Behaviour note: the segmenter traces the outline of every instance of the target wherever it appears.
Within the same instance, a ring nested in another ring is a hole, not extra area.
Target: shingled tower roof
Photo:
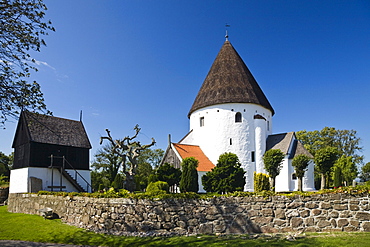
[[[26,111],[22,111],[18,125],[16,134],[13,143],[13,149],[17,146],[16,142],[18,138],[17,137],[22,134],[18,129],[26,128],[27,138],[29,141],[34,142],[48,144],[86,148],[91,149],[91,145],[84,127],[82,122],[78,121],[60,118]]]
[[[212,66],[189,112],[188,117],[190,117],[191,113],[201,108],[212,105],[228,103],[251,103],[260,105],[270,110],[274,116],[274,110],[251,73],[239,55],[229,41],[225,41]]]

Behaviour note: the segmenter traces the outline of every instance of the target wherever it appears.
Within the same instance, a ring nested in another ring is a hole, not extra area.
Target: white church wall
[[[202,176],[206,174],[208,172],[202,171],[198,171],[198,182],[199,188],[198,193],[206,193],[206,191],[204,189],[202,182]]]
[[[297,191],[298,189],[298,177],[297,179],[293,179],[294,168],[292,165],[292,159],[288,159],[286,158],[283,162],[283,167],[279,175],[276,179],[276,191]],[[313,191],[315,190],[314,185],[314,164],[312,160],[311,160],[302,180],[302,187],[303,191]]]
[[[280,171],[280,174],[276,177],[275,184],[275,191],[278,192],[284,191],[288,191],[292,190],[290,188],[291,174],[290,170],[291,165],[289,163],[288,155],[287,157],[286,155],[282,163],[282,167]]]
[[[255,153],[256,171],[258,173],[265,173],[266,175],[266,171],[264,168],[263,156],[266,150],[266,138],[267,140],[266,131],[266,121],[262,119],[255,119],[254,123],[255,125],[255,141],[256,149]]]
[[[60,186],[60,178],[61,180],[60,172],[56,169],[53,170],[48,168],[27,167],[23,168],[11,170],[10,180],[10,184],[9,193],[26,193],[30,192],[30,186],[29,182],[31,177],[34,177],[42,180],[42,190],[51,191],[51,188],[47,187],[52,185],[52,175],[53,177],[53,186]],[[78,191],[65,177],[62,177],[62,186],[66,186],[66,188],[63,188],[62,191],[71,192]],[[82,170],[77,171],[82,175],[84,175],[85,179],[91,183],[90,171]],[[54,188],[53,191],[60,191],[60,188]],[[81,182],[80,185],[82,185],[84,189],[87,189],[83,185],[86,184]]]
[[[303,181],[303,190],[306,191],[315,191],[314,178],[314,162],[311,160],[309,163],[309,165],[306,172],[305,173],[304,177],[302,183]]]
[[[245,191],[253,191],[253,174],[255,170],[255,163],[251,159],[251,153],[256,151],[255,143],[254,122],[254,115],[259,114],[269,120],[270,130],[272,129],[271,114],[270,110],[255,104],[231,103],[229,104],[221,104],[202,108],[192,113],[190,117],[190,130],[193,130],[192,135],[192,140],[186,138],[186,144],[199,145],[206,156],[210,159],[212,163],[216,164],[220,155],[226,152],[230,152],[237,155],[241,163],[243,168],[246,172],[246,180]],[[235,113],[240,112],[242,116],[242,122],[235,123]],[[185,142],[180,142],[184,144]]]
[[[189,133],[182,139],[180,143],[183,144],[192,145],[196,145],[193,143],[195,143],[193,139],[193,131],[189,131],[191,132]]]

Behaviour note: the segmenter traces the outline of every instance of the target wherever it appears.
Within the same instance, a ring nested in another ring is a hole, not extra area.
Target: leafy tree
[[[361,180],[365,182],[370,180],[370,162],[366,163],[361,169],[361,174],[360,176]]]
[[[341,185],[347,186],[351,185],[353,180],[357,177],[358,171],[352,157],[348,157],[343,155],[336,161],[332,169],[332,176],[334,181],[334,186],[336,187],[343,186]]]
[[[101,137],[100,144],[102,144],[104,140],[107,140],[112,146],[111,152],[120,157],[120,165],[125,176],[125,187],[128,191],[132,192],[136,189],[136,185],[135,176],[137,171],[138,165],[138,160],[142,152],[146,149],[154,145],[155,141],[153,137],[151,143],[146,145],[141,145],[140,141],[133,141],[138,135],[141,129],[137,124],[134,128],[135,133],[132,137],[128,136],[122,139],[117,139],[115,140],[111,137],[109,129],[106,129],[107,135],[106,137]]]
[[[337,159],[338,155],[338,150],[334,147],[327,147],[316,151],[314,158],[314,161],[316,165],[317,170],[321,175],[321,184],[320,189],[324,189],[327,187],[326,183],[328,175],[330,171]]]
[[[245,178],[244,176],[245,172],[242,168],[238,158],[236,154],[230,153],[223,153],[219,158],[216,166],[209,172],[202,176],[202,182],[204,189],[208,192],[213,192],[224,193],[236,191],[243,191],[245,183]]]
[[[119,173],[115,176],[115,177],[114,181],[111,183],[111,187],[112,187],[117,191],[121,189],[123,189],[124,185],[124,178],[123,174]]]
[[[153,168],[149,163],[145,162],[141,163],[138,163],[136,174],[135,176],[136,190],[140,190],[142,191],[148,186],[149,182],[149,178],[154,172]]]
[[[0,29],[0,125],[3,126],[9,117],[17,118],[20,109],[31,109],[46,112],[46,107],[40,86],[36,81],[30,83],[25,80],[30,77],[30,71],[37,71],[35,64],[36,61],[29,54],[31,50],[39,52],[41,47],[46,44],[42,37],[48,35],[48,31],[56,31],[52,26],[50,21],[44,22],[45,11],[48,10],[42,0],[7,0],[0,2],[0,18],[1,22]]]
[[[284,158],[284,156],[283,152],[279,149],[271,149],[267,151],[266,151],[263,157],[264,167],[268,174],[269,174],[270,178],[271,185],[270,186],[273,191],[275,191],[275,181],[276,177],[280,174],[280,171],[282,166],[282,162]]]
[[[199,162],[194,157],[184,158],[181,164],[182,169],[182,173],[179,187],[181,192],[198,192],[199,189],[197,168]]]
[[[103,173],[98,171],[99,170],[95,170],[91,171],[91,180],[92,190],[95,191],[99,191],[105,189],[107,189],[111,187],[111,183],[108,179]]]
[[[173,188],[175,185],[179,185],[181,178],[181,173],[182,175],[181,169],[176,168],[172,166],[172,165],[168,163],[164,163],[164,164],[158,167],[156,171],[157,180],[167,182],[169,186]]]
[[[153,168],[157,167],[159,164],[163,156],[164,152],[162,149],[152,149],[148,148],[148,149],[143,150],[137,160],[137,169],[135,177],[136,187],[137,190],[143,190],[148,186],[149,182],[149,178],[154,175],[155,172]],[[157,181],[157,179],[154,180]]]
[[[94,156],[95,158],[92,164],[92,167],[95,168],[95,172],[100,173],[100,175],[96,174],[92,175],[91,180],[92,178],[92,186],[96,191],[101,183],[104,187],[104,188],[108,188],[112,186],[112,184],[115,180],[117,175],[122,167],[121,168],[122,158],[118,154],[113,151],[114,146],[110,143],[109,143],[100,148]]]
[[[292,165],[294,167],[296,176],[297,176],[298,180],[298,191],[302,191],[302,178],[303,178],[309,164],[310,159],[307,155],[301,154],[299,155],[298,155],[293,158]]]
[[[352,156],[354,161],[357,165],[361,164],[363,160],[363,155],[358,154],[364,149],[360,145],[361,139],[357,136],[357,132],[354,130],[339,130],[332,127],[324,127],[322,130],[308,131],[305,130],[296,132],[297,139],[301,141],[309,152],[315,156],[315,153],[319,150],[328,147],[335,147],[338,151],[338,155],[340,156],[344,155],[348,157]]]
[[[12,156],[13,158],[12,154],[8,156],[1,152],[0,153],[0,175],[2,175],[8,179],[9,179],[10,173],[10,167],[13,161]]]

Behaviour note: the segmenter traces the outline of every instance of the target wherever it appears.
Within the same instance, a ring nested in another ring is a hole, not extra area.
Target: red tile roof
[[[199,164],[197,168],[197,171],[205,171],[207,172],[212,170],[215,166],[208,158],[203,152],[199,146],[193,145],[189,145],[183,144],[173,143],[173,145],[181,157],[182,159],[190,157],[193,157],[199,161]]]

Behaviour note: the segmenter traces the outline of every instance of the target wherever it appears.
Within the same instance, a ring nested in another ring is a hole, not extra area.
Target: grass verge
[[[108,246],[208,246],[287,246],[309,246],[324,247],[329,246],[354,247],[369,246],[370,240],[370,233],[334,233],[311,234],[304,237],[300,237],[293,241],[286,240],[286,235],[264,235],[260,236],[256,239],[251,239],[252,236],[244,235],[214,236],[187,236],[165,237],[147,237],[143,238],[135,237],[126,237],[98,234],[64,224],[59,220],[44,220],[41,216],[13,213],[9,213],[6,206],[0,206],[0,240],[17,240],[39,242],[59,243],[81,245]]]

